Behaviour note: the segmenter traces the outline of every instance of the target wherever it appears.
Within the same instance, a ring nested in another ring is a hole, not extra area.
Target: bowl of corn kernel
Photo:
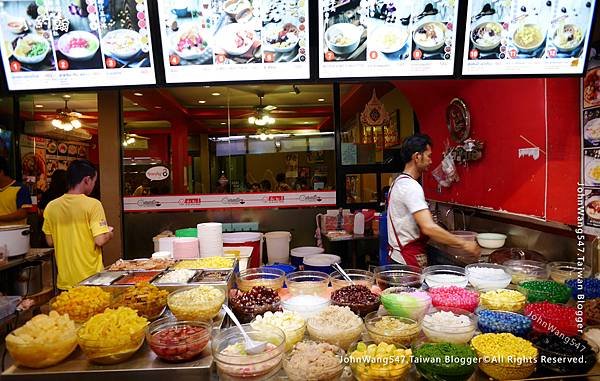
[[[144,341],[145,335],[145,329],[149,320],[139,316],[135,310],[127,307],[120,307],[116,309],[107,309],[102,313],[94,316],[84,323],[78,332],[78,343],[86,357],[92,362],[99,364],[114,364],[122,362],[126,360],[130,357],[140,348]]]
[[[474,337],[471,341],[472,346],[475,350],[479,359],[478,363],[481,370],[489,376],[498,380],[524,379],[528,377],[535,371],[538,355],[538,351],[530,341],[521,338],[509,333],[485,333]]]
[[[70,290],[62,293],[53,299],[50,303],[51,309],[62,315],[68,314],[71,320],[77,323],[83,323],[91,317],[102,312],[111,305],[111,294],[96,286],[79,286],[70,289]]]

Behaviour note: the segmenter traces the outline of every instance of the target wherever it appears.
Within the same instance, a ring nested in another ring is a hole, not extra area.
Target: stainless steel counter
[[[42,369],[29,369],[12,365],[0,375],[2,380],[31,381],[94,381],[98,380],[105,381],[107,376],[109,381],[162,381],[175,379],[179,381],[195,381],[211,379],[211,374],[213,366],[213,359],[208,345],[197,360],[181,363],[168,363],[158,359],[145,340],[142,347],[129,359],[122,363],[113,365],[96,365],[89,362],[81,350],[77,348],[71,356],[62,362],[54,366]],[[225,313],[222,309],[219,314],[214,320],[213,329],[220,329],[225,323]]]

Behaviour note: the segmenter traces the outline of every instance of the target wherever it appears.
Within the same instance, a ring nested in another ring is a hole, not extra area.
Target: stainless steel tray
[[[93,275],[80,282],[79,285],[90,286],[108,286],[118,279],[129,273],[126,271],[104,271]],[[98,279],[104,277],[111,277],[110,282],[96,283]]]
[[[104,381],[108,380],[115,381],[131,381],[135,380],[152,381],[177,380],[190,381],[209,380],[211,376],[211,370],[213,366],[213,360],[210,349],[210,342],[199,358],[190,362],[178,363],[170,363],[159,360],[146,343],[129,359],[120,364],[110,365],[96,365],[89,362],[79,348],[66,360],[57,365],[42,369],[33,369],[23,368],[12,365],[2,373],[2,380],[69,381]],[[223,324],[225,313],[223,308],[213,322],[213,329],[220,329]],[[10,358],[6,360],[12,362]]]

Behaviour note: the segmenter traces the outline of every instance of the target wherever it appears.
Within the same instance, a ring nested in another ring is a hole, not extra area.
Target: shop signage
[[[441,0],[433,2],[396,0],[384,1],[353,1],[319,0],[319,29],[318,33],[319,47],[319,78],[382,77],[450,76],[454,74],[454,69],[459,1],[451,0]]]
[[[200,83],[226,81],[310,79],[309,46],[309,1],[292,1],[264,0],[251,2],[239,0],[193,0],[191,1],[159,1],[160,29],[162,39],[163,61],[166,83]]]
[[[585,65],[591,31],[596,0],[583,1],[507,0],[490,2],[480,1],[468,1],[462,68],[462,75],[523,75],[582,74]]]
[[[156,166],[149,168],[146,172],[146,177],[151,180],[153,181],[157,181],[167,179],[169,176],[170,172],[168,168],[163,166]]]
[[[229,195],[225,196],[221,194],[188,195],[182,196],[178,195],[139,197],[124,197],[124,211],[129,212],[196,210],[231,208],[265,208],[288,207],[331,206],[336,205],[336,191],[313,191],[306,192],[266,193],[249,193]]]
[[[50,0],[23,1],[19,0],[5,0],[0,2],[0,51],[9,90],[28,90],[137,85],[150,85],[156,83],[151,42],[150,24],[146,0],[88,0],[84,1]]]
[[[579,212],[578,221],[583,220],[584,233],[600,236],[600,85],[600,53],[590,60],[582,82],[582,92],[581,96],[582,104],[581,126],[582,148],[582,178],[578,200]],[[582,226],[578,222],[578,227]]]

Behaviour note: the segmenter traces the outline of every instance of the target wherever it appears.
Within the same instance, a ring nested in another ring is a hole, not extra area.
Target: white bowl
[[[490,51],[494,49],[499,46],[501,41],[503,28],[498,22],[484,21],[475,26],[472,30],[470,35],[471,41],[474,47],[481,51]],[[476,42],[475,37],[479,32],[483,32],[487,30],[488,32],[483,36],[478,36],[480,37]],[[492,31],[496,34],[493,37],[489,35],[489,30]]]
[[[18,41],[16,47],[13,51],[13,55],[19,62],[27,64],[36,64],[44,60],[50,50],[50,45],[48,41],[40,35],[34,34],[29,34],[24,37]],[[22,43],[27,45],[34,44],[37,43],[42,44],[44,49],[41,53],[33,57],[29,57],[25,54],[20,54],[19,49]]]
[[[448,31],[446,25],[440,22],[434,21],[430,22],[426,22],[422,24],[416,28],[413,34],[413,39],[418,48],[426,52],[432,52],[436,51],[442,47],[445,43],[446,35]],[[435,32],[435,36],[432,38],[424,33],[427,29],[431,29]]]
[[[81,30],[78,30],[63,34],[58,40],[58,50],[70,59],[74,61],[87,61],[93,58],[100,46],[100,42],[95,34]],[[69,43],[74,39],[79,40],[83,40],[87,43],[87,47],[74,47],[69,49]]]
[[[110,55],[122,60],[126,60],[131,58],[138,54],[142,46],[140,33],[127,29],[118,29],[120,30],[109,31],[102,39],[102,47],[105,55]]]
[[[389,25],[383,25],[378,27],[369,38],[371,43],[373,42],[374,49],[383,53],[393,53],[402,49],[405,45],[408,39],[409,33],[406,28],[396,26],[396,27]]]
[[[568,53],[574,50],[580,46],[583,41],[583,37],[584,35],[582,29],[578,25],[572,24],[563,24],[556,28],[553,34],[553,42],[559,52]],[[561,37],[573,37],[574,39],[570,41],[561,41]]]
[[[339,23],[333,25],[326,30],[324,37],[328,48],[335,53],[341,55],[346,55],[351,53],[356,50],[360,42],[364,29],[362,26],[357,26],[350,23]]]
[[[252,46],[256,38],[256,33],[244,24],[233,23],[227,25],[221,29],[217,38],[217,46],[221,47],[228,55],[237,56],[246,53]],[[239,40],[241,37],[243,40]],[[240,45],[239,42],[243,42]]]
[[[524,53],[530,53],[535,51],[544,43],[545,39],[545,34],[541,27],[535,24],[524,24],[515,29],[512,38],[514,44],[518,49],[520,51]],[[524,41],[519,41],[516,37],[519,33],[525,30],[526,27],[532,32],[536,31],[540,33],[539,41],[534,41],[534,43],[526,46],[521,43]]]
[[[192,26],[187,27],[183,27],[176,33],[171,36],[170,41],[170,46],[173,53],[186,60],[194,60],[200,58],[206,51],[208,47],[207,41],[202,34],[199,29]],[[180,51],[178,48],[180,41],[186,38],[195,38],[197,45],[192,48],[184,48]],[[201,42],[197,42],[199,38]]]
[[[503,247],[505,243],[507,236],[503,234],[493,233],[481,233],[476,236],[477,242],[481,247],[491,249],[495,249]]]

